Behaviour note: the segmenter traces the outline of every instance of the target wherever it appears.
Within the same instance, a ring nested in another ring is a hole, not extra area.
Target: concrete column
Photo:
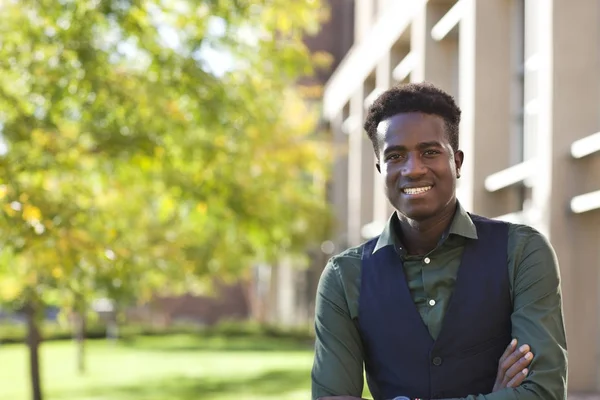
[[[269,323],[279,323],[278,319],[279,315],[278,305],[279,299],[279,268],[277,262],[270,267],[269,282],[268,301],[267,299],[266,309],[267,319]]]
[[[386,8],[388,8],[392,2],[394,0],[373,0],[377,5],[377,10],[376,17],[377,17],[386,12]]]
[[[373,217],[374,221],[386,221],[391,213],[389,203],[385,195],[384,182],[382,176],[374,166],[373,168],[374,183],[373,190],[374,197],[373,202],[374,206],[373,211]],[[376,87],[381,90],[384,91],[390,88],[392,83],[391,75],[392,73],[392,59],[390,51],[379,61],[376,70]],[[372,160],[375,162],[376,158]]]
[[[362,165],[361,181],[361,229],[367,224],[371,223],[374,219],[375,192],[374,191],[376,167],[375,166],[375,157],[371,141],[368,138],[362,127],[360,133],[362,137],[361,150],[362,154],[361,167]],[[360,242],[364,241],[361,235]]]
[[[523,138],[524,122],[523,116],[524,106],[524,86],[523,72],[525,56],[525,34],[524,30],[525,22],[525,16],[523,0],[514,0],[510,2],[511,16],[511,30],[512,34],[510,38],[511,54],[511,126],[510,139],[511,143],[510,158],[510,164],[514,165],[524,161],[524,142]],[[522,199],[519,199],[518,208],[523,208]]]
[[[295,281],[294,267],[290,259],[283,256],[274,270],[275,272],[274,276],[276,280],[275,287],[277,300],[274,304],[276,308],[276,322],[283,325],[288,326],[292,325],[296,322],[295,304],[296,300]]]
[[[376,168],[375,165],[375,156],[372,144],[366,133],[362,127],[367,111],[365,107],[365,98],[376,89],[376,74],[371,74],[363,84],[363,96],[362,98],[363,112],[360,119],[360,127],[358,128],[362,139],[361,144],[361,153],[362,157],[361,162],[362,167],[361,172],[361,231],[364,226],[372,222],[374,218],[374,209],[375,197],[374,188]],[[364,239],[361,234],[361,241],[364,241]]]
[[[448,6],[442,4],[426,3],[414,18],[411,29],[411,51],[415,59],[415,67],[411,75],[411,82],[417,82],[428,81],[442,88],[454,96],[458,96],[458,43],[455,37],[448,37],[436,42],[431,36],[431,31],[435,24],[448,12]]]
[[[346,232],[348,232],[348,168],[349,164],[348,157],[348,135],[342,131],[342,125],[346,116],[341,110],[331,122],[330,125],[332,131],[335,156],[333,164],[333,173],[331,185],[330,201],[334,206],[334,212],[336,223],[335,235],[333,240],[336,246],[336,251],[340,251],[347,246]]]
[[[353,122],[349,134],[348,161],[348,213],[347,217],[348,225],[348,246],[355,246],[361,243],[361,230],[363,223],[363,208],[367,194],[364,190],[367,186],[365,186],[363,177],[365,169],[364,166],[365,156],[364,145],[365,140],[362,126],[362,122],[364,118],[364,89],[362,84],[355,92],[350,101],[350,116]]]
[[[373,0],[355,0],[355,44],[360,43],[371,29],[374,22],[374,16],[373,18],[374,10],[374,5]]]
[[[488,0],[484,1],[462,0],[464,4],[464,13],[459,28],[459,59],[461,68],[459,74],[459,103],[462,109],[462,117],[460,142],[465,154],[465,160],[461,174],[459,198],[465,207],[469,210],[482,215],[492,217],[510,212],[506,195],[511,193],[487,193],[483,184],[486,176],[509,167],[510,142],[509,138],[511,109],[510,104],[511,72],[510,65],[510,6],[505,0]]]
[[[597,42],[600,37],[600,3],[596,1],[578,0],[564,1],[553,0],[540,3],[537,11],[540,65],[539,74],[539,96],[540,106],[537,136],[537,165],[532,196],[533,208],[538,210],[536,225],[548,236],[556,251],[561,267],[565,320],[567,328],[569,359],[569,383],[571,391],[590,391],[599,390],[600,375],[598,357],[600,350],[600,320],[598,313],[600,294],[598,246],[600,242],[600,216],[597,210],[578,216],[570,214],[568,206],[571,197],[582,192],[583,175],[576,175],[582,171],[576,167],[579,162],[569,158],[569,149],[573,140],[597,131],[599,127],[600,93],[600,49]],[[584,174],[599,174],[591,169]]]

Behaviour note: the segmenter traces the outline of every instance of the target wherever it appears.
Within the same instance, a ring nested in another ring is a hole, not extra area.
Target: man
[[[423,83],[398,86],[383,93],[371,106],[364,126],[376,153],[376,168],[384,177],[386,195],[396,211],[391,217],[381,235],[360,246],[346,250],[329,261],[321,277],[317,295],[315,328],[317,337],[312,375],[312,399],[360,399],[363,389],[363,363],[370,391],[376,400],[405,396],[409,398],[487,400],[566,399],[567,357],[558,266],[553,249],[543,236],[531,227],[486,219],[466,212],[456,200],[456,187],[464,157],[459,145],[460,110],[450,95],[431,85]]]

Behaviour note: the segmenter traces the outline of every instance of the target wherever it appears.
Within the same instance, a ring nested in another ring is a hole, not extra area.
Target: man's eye
[[[424,155],[429,156],[434,156],[440,154],[440,152],[436,150],[428,150],[424,152]]]
[[[391,154],[386,157],[386,161],[391,161],[400,159],[401,156],[398,154]]]

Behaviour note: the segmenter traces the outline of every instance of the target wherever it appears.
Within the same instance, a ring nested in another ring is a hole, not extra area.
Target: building
[[[600,0],[355,0],[354,44],[326,85],[323,103],[325,117],[330,123],[336,146],[343,150],[335,163],[330,195],[340,223],[334,241],[336,253],[378,234],[391,212],[375,169],[372,147],[362,128],[365,111],[377,95],[395,83],[429,81],[440,86],[456,97],[462,110],[461,145],[466,155],[458,190],[460,200],[467,209],[481,215],[532,225],[548,237],[556,250],[561,266],[569,357],[569,389],[573,392],[600,392],[600,89]]]

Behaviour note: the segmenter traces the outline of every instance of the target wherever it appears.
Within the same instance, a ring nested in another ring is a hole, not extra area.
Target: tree
[[[329,151],[315,132],[315,115],[289,87],[298,76],[310,73],[310,55],[301,40],[303,34],[318,27],[321,5],[318,1],[160,1],[156,0],[32,1],[3,2],[0,7],[0,129],[6,149],[0,159],[1,233],[0,300],[25,311],[28,316],[33,400],[42,399],[38,357],[40,313],[46,304],[58,304],[84,315],[89,297],[101,295],[132,300],[144,298],[158,290],[192,290],[211,276],[238,276],[255,260],[273,260],[282,252],[299,252],[326,232],[328,218],[322,183]]]

